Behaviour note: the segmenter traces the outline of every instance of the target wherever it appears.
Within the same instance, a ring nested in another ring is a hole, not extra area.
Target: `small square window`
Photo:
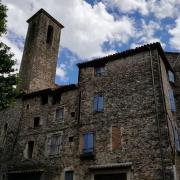
[[[99,66],[101,67],[95,67],[95,76],[102,76],[105,71],[104,68],[104,66]]]
[[[40,117],[35,117],[34,120],[34,128],[41,126],[40,125]]]
[[[75,117],[75,112],[71,112],[71,117]]]
[[[69,136],[69,142],[73,142],[74,138],[72,135],[70,138]]]
[[[56,120],[59,121],[63,121],[64,117],[64,108],[58,108],[60,109],[56,109]]]

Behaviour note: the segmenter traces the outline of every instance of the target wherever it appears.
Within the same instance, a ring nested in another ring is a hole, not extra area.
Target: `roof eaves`
[[[52,19],[52,21],[56,23],[59,27],[64,28],[64,26],[58,21],[53,17],[46,11],[42,8],[38,11],[32,16],[27,20],[28,23],[34,18],[38,15],[42,13],[43,13],[51,19]]]

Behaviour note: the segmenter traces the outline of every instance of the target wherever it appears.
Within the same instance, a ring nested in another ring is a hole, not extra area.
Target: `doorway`
[[[8,176],[8,180],[40,180],[41,177],[41,173],[19,173],[17,174],[9,174]]]
[[[127,176],[126,173],[121,173],[119,174],[95,174],[94,176],[94,180],[127,180]]]

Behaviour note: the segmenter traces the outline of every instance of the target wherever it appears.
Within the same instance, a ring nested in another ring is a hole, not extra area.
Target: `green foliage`
[[[7,107],[14,101],[18,94],[18,92],[16,88],[18,81],[17,75],[15,73],[15,67],[14,69],[15,62],[13,59],[13,55],[14,54],[10,53],[10,48],[4,44],[5,43],[0,42],[0,110],[1,110]],[[0,1],[0,36],[4,33],[6,32],[6,19],[7,15],[6,14],[7,9]]]
[[[7,15],[6,14],[7,9],[6,6],[4,6],[1,2],[0,0],[0,36],[3,35],[1,34],[6,32],[6,19]]]

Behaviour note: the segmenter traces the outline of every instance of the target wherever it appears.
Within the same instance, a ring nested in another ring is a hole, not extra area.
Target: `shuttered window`
[[[172,71],[168,71],[168,78],[170,82],[174,83],[175,82],[174,73]]]
[[[180,132],[175,124],[173,122],[173,128],[174,140],[175,146],[177,151],[180,152]]]
[[[66,171],[65,174],[65,180],[73,180],[73,173],[74,175],[73,171]]]
[[[47,139],[47,154],[50,155],[59,155],[60,151],[61,143],[62,139],[62,135],[60,134],[56,134],[49,136]]]
[[[96,112],[103,112],[104,108],[104,97],[102,95],[98,95],[94,97],[93,102],[93,111]]]
[[[93,134],[94,133],[90,132],[85,134],[84,135],[83,139],[84,137],[84,143],[83,152],[86,153],[93,152],[94,146]]]
[[[169,92],[169,99],[171,107],[171,111],[174,112],[176,112],[176,107],[175,103],[174,94],[172,89],[169,89],[168,94]]]
[[[60,109],[56,109],[56,121],[60,121],[60,122],[64,120],[64,108],[58,108]]]
[[[102,75],[104,72],[104,66],[99,66],[101,67],[95,67],[95,76],[102,76]]]
[[[121,129],[118,127],[112,127],[112,136],[111,134],[112,138],[112,150],[115,150],[120,148],[121,146]]]

